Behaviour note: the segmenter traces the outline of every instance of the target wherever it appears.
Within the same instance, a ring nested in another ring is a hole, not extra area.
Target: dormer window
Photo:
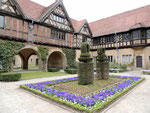
[[[54,20],[60,23],[64,23],[64,18],[60,17],[61,16],[54,15]]]
[[[83,30],[85,32],[87,32],[87,28],[84,27]]]
[[[0,28],[4,28],[4,16],[0,16]]]

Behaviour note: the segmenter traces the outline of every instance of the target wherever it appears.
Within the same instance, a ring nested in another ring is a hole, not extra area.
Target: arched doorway
[[[59,51],[54,51],[56,52],[52,52],[49,56],[48,61],[48,68],[58,68],[63,69],[65,66],[65,57],[63,53]]]
[[[13,69],[16,70],[22,69],[23,65],[21,64],[23,64],[23,60],[21,56],[18,54],[14,56]]]
[[[39,53],[35,50],[31,48],[26,48],[19,51],[19,52],[15,57],[15,64],[19,64],[17,65],[21,66],[21,69],[28,70],[39,70]],[[20,60],[18,60],[19,56],[18,58],[19,55],[21,60],[21,63]]]

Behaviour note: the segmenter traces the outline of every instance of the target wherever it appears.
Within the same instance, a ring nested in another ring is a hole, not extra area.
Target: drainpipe
[[[118,37],[117,33],[115,33],[115,37],[116,47],[116,60],[119,65],[119,56],[118,43]]]

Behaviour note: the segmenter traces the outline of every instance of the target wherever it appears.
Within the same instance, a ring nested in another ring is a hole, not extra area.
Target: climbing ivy
[[[48,47],[44,46],[39,46],[38,49],[39,55],[40,53],[41,60],[46,61],[46,60],[48,53]]]
[[[44,46],[39,46],[38,49],[38,51],[40,55],[40,57],[42,61],[42,71],[46,71],[46,61],[49,49],[48,47]]]
[[[67,60],[67,66],[70,67],[76,67],[76,62],[75,61],[76,55],[76,51],[72,49],[68,49],[64,48],[62,49],[66,56]]]
[[[8,42],[0,42],[0,63],[2,66],[3,70],[10,71],[12,70],[12,64],[14,60],[14,56],[18,53],[20,49],[24,47],[24,44],[11,41],[6,41]]]

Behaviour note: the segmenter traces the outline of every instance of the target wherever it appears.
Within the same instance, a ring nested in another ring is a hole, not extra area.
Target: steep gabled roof
[[[98,36],[102,36],[103,35],[115,33],[124,31],[128,31],[128,30],[137,28],[141,27],[145,27],[150,26],[150,5],[136,9],[123,13],[113,16],[103,19],[93,22],[90,23],[90,27],[92,31],[94,37]]]
[[[79,21],[76,20],[71,18],[71,21],[75,30],[75,33],[80,33],[81,30],[85,24],[86,24],[89,29],[89,31],[92,37],[92,32],[88,23],[86,19]]]
[[[45,8],[45,7],[41,5],[36,3],[29,0],[16,0],[24,13],[28,18],[36,20],[40,17],[42,13]]]
[[[80,21],[78,21],[74,19],[71,18],[71,21],[74,27],[76,33],[80,32],[80,28],[81,29],[83,25],[86,21],[85,19]]]
[[[20,7],[24,13],[28,18],[29,19],[34,19],[36,21],[40,19],[46,12],[47,14],[47,11],[51,9],[58,1],[59,3],[59,0],[56,1],[52,4],[47,7],[41,5],[30,0],[16,0]]]

